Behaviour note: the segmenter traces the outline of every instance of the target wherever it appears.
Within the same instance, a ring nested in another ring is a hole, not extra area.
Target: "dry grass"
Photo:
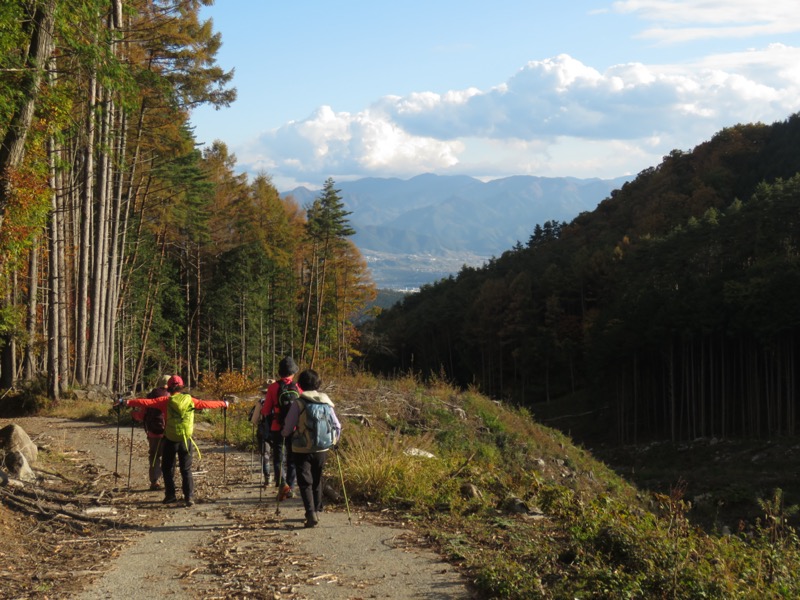
[[[64,400],[50,404],[42,408],[39,412],[40,416],[54,417],[74,420],[95,421],[106,421],[112,418],[116,420],[116,414],[113,410],[112,402],[108,401],[104,402],[89,400],[81,400],[73,399],[71,400]]]

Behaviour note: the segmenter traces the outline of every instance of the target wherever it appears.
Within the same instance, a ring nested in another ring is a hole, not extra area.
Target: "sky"
[[[423,173],[468,175],[485,180],[516,175],[581,178],[631,176],[657,164],[674,149],[689,151],[725,127],[746,123],[782,121],[800,109],[800,3],[796,0],[547,0],[405,0],[401,3],[378,0],[218,0],[200,13],[223,36],[216,62],[226,70],[234,69],[238,99],[226,108],[199,107],[190,117],[198,143],[208,146],[218,139],[235,155],[240,172],[269,175],[280,192],[302,185],[317,190],[329,176],[338,182],[368,177],[410,178]]]

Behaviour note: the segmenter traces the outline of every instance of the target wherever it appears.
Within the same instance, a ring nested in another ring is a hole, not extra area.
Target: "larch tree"
[[[355,234],[355,230],[350,225],[347,217],[352,213],[345,210],[339,190],[335,188],[335,181],[328,177],[320,194],[307,209],[307,234],[311,249],[307,270],[308,274],[303,332],[303,341],[301,360],[306,360],[307,345],[311,344],[311,356],[308,362],[313,367],[320,348],[320,339],[325,309],[328,266],[347,238]],[[309,335],[313,335],[313,340],[309,342]]]

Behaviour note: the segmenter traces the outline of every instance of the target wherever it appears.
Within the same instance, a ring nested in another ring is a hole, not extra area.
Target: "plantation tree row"
[[[793,434],[798,426],[800,386],[800,170],[800,118],[796,115],[781,123],[728,128],[690,153],[675,152],[603,201],[594,212],[581,215],[568,224],[551,222],[535,227],[531,238],[479,269],[465,268],[456,276],[427,287],[378,317],[374,327],[364,333],[370,367],[388,373],[399,367],[445,376],[464,385],[475,384],[488,393],[529,406],[547,402],[552,406],[573,397],[590,398],[591,419],[602,424],[621,442],[663,437],[675,440],[709,436],[751,436]]]
[[[330,178],[317,199],[304,209],[281,197],[265,173],[250,181],[235,172],[236,160],[221,141],[199,152],[187,122],[192,108],[203,103],[223,108],[235,99],[230,76],[214,63],[221,39],[197,14],[210,0],[33,0],[0,6],[0,173],[0,388],[8,388],[20,381],[46,381],[50,397],[57,398],[70,386],[96,384],[119,390],[143,388],[159,372],[180,372],[191,386],[204,371],[241,370],[262,378],[272,374],[281,355],[290,352],[306,364],[347,365],[359,339],[350,319],[375,295],[366,265],[348,238],[353,234],[335,184]]]

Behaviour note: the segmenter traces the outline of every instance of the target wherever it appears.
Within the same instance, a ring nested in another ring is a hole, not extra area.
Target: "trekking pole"
[[[345,501],[349,524],[352,526],[351,511],[350,513],[349,503],[344,481],[343,472],[339,456],[338,449],[338,444],[334,446],[334,452],[336,456],[341,481],[342,489]]]
[[[113,475],[116,479],[120,477],[118,470],[119,452],[120,432],[121,407],[118,401],[114,408],[117,413],[117,430],[116,441],[115,464],[115,470]]]
[[[262,481],[264,464],[264,442],[260,435],[256,434],[256,443],[259,447],[260,459],[260,470],[258,478],[259,496],[259,505],[262,501],[263,490],[265,486]]]
[[[227,437],[227,406],[223,410],[223,420],[224,424],[223,433],[223,485],[226,485],[226,459]]]
[[[252,483],[252,474],[254,470],[254,452],[255,446],[257,442],[255,436],[255,425],[251,424],[251,441],[253,442],[253,446],[251,448],[250,472],[251,474],[250,480]]]
[[[283,439],[281,439],[280,442],[279,460],[278,467],[278,482],[276,498],[276,515],[280,515],[280,503],[282,499],[283,487],[283,468],[284,452],[285,444]]]
[[[131,427],[131,433],[130,446],[128,471],[127,484],[128,489],[130,489],[131,473],[132,464],[133,448],[134,435],[135,421],[132,420]]]

